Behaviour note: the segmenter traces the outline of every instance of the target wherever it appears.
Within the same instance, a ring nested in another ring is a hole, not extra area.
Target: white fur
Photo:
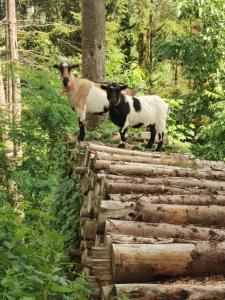
[[[125,123],[122,129],[122,132],[125,128],[129,127],[132,127],[137,124],[139,123],[143,123],[143,126],[147,126],[151,124],[155,124],[155,128],[157,132],[161,134],[166,132],[166,119],[168,111],[168,106],[163,99],[156,95],[147,95],[149,96],[145,96],[137,97],[141,104],[141,110],[138,112],[134,109],[132,97],[128,96],[125,96],[125,101],[129,103],[130,111],[130,112],[127,116]]]
[[[92,86],[87,97],[86,102],[86,113],[99,113],[104,111],[104,107],[108,108],[109,104],[109,101],[107,100],[107,96],[105,91],[97,87],[93,84],[92,85]]]

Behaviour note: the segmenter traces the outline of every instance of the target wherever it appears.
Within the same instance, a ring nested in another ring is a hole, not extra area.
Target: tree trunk
[[[113,279],[115,283],[149,282],[149,281],[180,276],[201,276],[213,274],[218,274],[225,275],[225,242],[215,244],[211,244],[204,242],[198,242],[194,244],[158,244],[139,244],[135,245],[129,244],[112,244],[112,261]]]
[[[105,235],[112,234],[119,234],[128,235],[136,237],[151,237],[168,238],[166,239],[173,238],[177,238],[185,240],[206,240],[221,241],[225,240],[225,231],[223,230],[213,229],[209,228],[190,225],[189,226],[168,224],[169,223],[150,223],[131,221],[127,221],[111,219],[106,221],[105,228]]]
[[[93,81],[105,82],[105,0],[81,0],[82,24],[82,76]],[[88,116],[88,123],[89,127],[93,128],[97,125],[99,117],[92,115]]]
[[[212,284],[206,286],[202,284],[138,284],[117,284],[113,286],[110,299],[114,299],[114,297],[119,297],[125,295],[131,300],[133,299],[138,300],[166,300],[170,299],[179,300],[194,300],[192,299],[201,300],[225,300],[225,284]]]
[[[0,120],[1,122],[6,119],[5,118],[6,103],[5,90],[4,85],[3,78],[1,70],[1,64],[0,66]],[[0,128],[0,142],[6,142],[5,139],[5,125],[1,125]]]
[[[10,63],[8,75],[9,75],[8,82],[8,94],[7,92],[8,99],[7,103],[12,105],[12,117],[13,127],[17,127],[21,117],[21,104],[20,83],[20,79],[17,70],[16,70],[18,62],[18,55],[17,34],[16,11],[16,5],[15,0],[7,0],[6,3],[7,31],[7,46],[8,56]],[[13,150],[14,156],[22,156],[22,150],[15,138],[13,141]]]

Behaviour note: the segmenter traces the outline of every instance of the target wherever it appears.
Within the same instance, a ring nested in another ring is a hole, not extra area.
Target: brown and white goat
[[[109,107],[109,102],[107,98],[106,91],[102,90],[100,84],[91,81],[86,79],[82,79],[74,76],[71,71],[76,66],[70,64],[66,62],[61,62],[58,64],[53,65],[53,67],[58,69],[60,72],[64,87],[63,93],[67,93],[69,103],[71,107],[77,114],[80,131],[78,138],[79,141],[83,141],[85,134],[85,127],[86,115],[87,113],[96,114],[102,114],[107,112]],[[131,90],[127,90],[126,93],[129,95]]]

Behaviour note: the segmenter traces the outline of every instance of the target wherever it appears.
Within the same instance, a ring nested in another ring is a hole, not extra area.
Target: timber
[[[204,242],[198,242],[194,244],[184,244],[180,243],[168,244],[112,244],[112,257],[113,279],[115,283],[129,283],[140,282],[142,283],[162,279],[166,277],[171,278],[179,276],[200,276],[214,274],[220,274],[225,275],[225,241],[217,244],[211,244]]]
[[[144,222],[132,221],[112,220],[110,219],[106,221],[105,228],[105,235],[112,234],[118,234],[129,235],[135,237],[155,237],[168,239],[173,238],[173,239],[194,240],[203,240],[207,241],[208,240],[221,241],[225,240],[225,230],[211,229],[213,228],[188,225],[190,226],[181,225],[177,225],[165,223],[148,223]]]
[[[161,176],[184,177],[193,177],[201,179],[225,180],[225,173],[222,171],[197,170],[193,170],[190,168],[185,168],[170,166],[166,166],[160,167],[160,165],[155,165],[149,164],[149,165],[141,163],[135,163],[133,164],[128,162],[126,163],[124,162],[120,164],[116,164],[111,161],[100,160],[96,160],[95,165],[96,170],[104,170],[113,174],[122,175],[130,175],[130,176],[134,175],[151,176],[149,177],[157,176]]]
[[[191,300],[195,299],[200,300],[221,300],[225,299],[225,284],[211,285],[206,286],[202,284],[143,284],[134,284],[115,284],[112,289],[111,295],[111,299],[115,299],[113,298],[125,295],[130,299],[134,299],[139,300],[143,299],[150,300],[167,300],[171,299],[182,300]]]
[[[154,196],[154,195],[132,194],[109,194],[109,196],[108,196],[110,200],[123,201],[121,202],[144,200],[142,201],[147,201],[152,204],[169,204],[190,205],[204,206],[213,205],[224,206],[225,204],[225,196],[223,195],[212,194],[210,195],[204,195],[204,197],[201,195],[194,195],[190,194],[178,195],[180,194],[172,195],[167,195],[169,194],[162,195],[158,195]]]
[[[176,153],[171,154],[120,149],[98,144],[84,142],[79,145],[79,151],[71,152],[69,168],[76,171],[79,177],[84,197],[80,213],[80,232],[81,236],[80,249],[84,275],[89,283],[96,290],[91,295],[91,299],[101,299],[110,300],[127,294],[130,299],[149,300],[196,299],[209,300],[224,299],[225,253],[225,162],[202,161],[190,156]],[[222,277],[221,282],[213,284],[205,277],[218,276]]]

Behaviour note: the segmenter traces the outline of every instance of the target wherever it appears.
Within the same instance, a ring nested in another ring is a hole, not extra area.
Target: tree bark
[[[3,79],[1,67],[1,63],[0,65],[0,114],[1,120],[2,122],[5,118],[6,104],[5,89]],[[3,141],[6,142],[5,139],[5,130],[6,126],[5,125],[1,125],[0,130],[0,141],[3,142]]]
[[[21,101],[20,84],[20,80],[17,69],[18,60],[18,55],[17,34],[16,11],[16,5],[15,0],[7,0],[6,3],[7,30],[7,45],[8,57],[10,62],[8,76],[9,74],[8,83],[8,91],[7,95],[8,97],[7,101],[10,106],[11,104],[12,112],[12,117],[13,125],[17,127],[21,117]],[[22,150],[15,138],[13,141],[13,150],[14,156],[22,156]]]
[[[225,284],[208,285],[194,284],[138,284],[117,284],[113,286],[110,299],[114,299],[114,297],[119,297],[125,295],[131,300],[133,299],[138,300],[166,300],[170,299],[179,300],[221,300],[225,299]]]
[[[82,76],[93,81],[105,82],[105,0],[81,0],[82,24]],[[98,117],[92,114],[93,115],[88,116],[88,121],[89,127],[93,128],[96,127],[98,121]]]
[[[116,283],[148,282],[154,280],[159,280],[163,278],[168,278],[180,276],[203,276],[213,274],[218,274],[225,275],[225,242],[215,244],[211,244],[204,242],[198,242],[194,244],[164,244],[156,245],[140,244],[136,245],[122,244],[112,244],[112,259],[113,281]]]
[[[221,241],[225,240],[225,230],[214,229],[206,227],[202,227],[191,225],[187,226],[183,225],[177,225],[165,223],[147,223],[143,222],[131,221],[117,220],[112,219],[106,220],[105,229],[105,235],[112,234],[119,234],[128,235],[136,237],[151,237],[168,238],[166,239],[172,238],[177,239],[175,238],[186,240],[204,240]]]

